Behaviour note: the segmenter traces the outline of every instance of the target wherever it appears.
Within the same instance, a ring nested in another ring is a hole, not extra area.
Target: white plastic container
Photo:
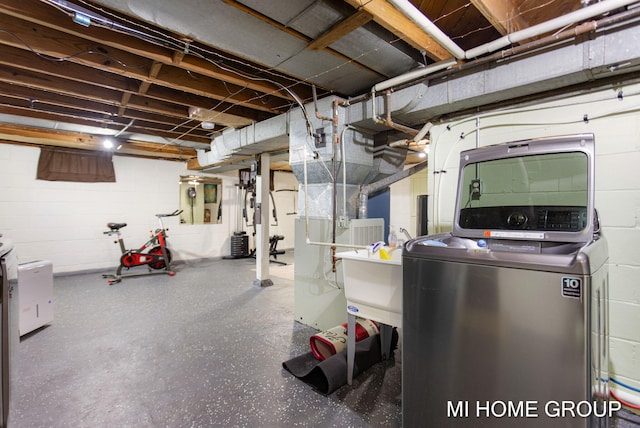
[[[53,322],[54,313],[53,272],[52,261],[45,260],[21,264],[18,267],[18,296],[19,308],[18,327],[20,336],[24,335],[37,329]]]
[[[402,302],[403,286],[402,263],[402,248],[391,249],[385,246],[384,250],[391,256],[391,260],[384,260],[380,258],[380,252],[372,253],[366,250],[360,250],[336,253],[336,257],[341,258],[343,266],[344,288],[347,304],[348,313],[385,324],[398,327],[402,327]]]

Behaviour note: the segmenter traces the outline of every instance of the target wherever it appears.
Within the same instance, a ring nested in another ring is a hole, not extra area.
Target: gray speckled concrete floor
[[[376,365],[355,379],[353,387],[345,386],[328,396],[322,396],[281,368],[282,362],[309,351],[308,340],[315,330],[293,321],[293,282],[290,274],[277,275],[279,268],[272,264],[274,286],[262,288],[251,285],[255,278],[254,259],[208,261],[178,265],[176,277],[158,276],[127,279],[111,287],[96,273],[54,278],[56,304],[53,324],[23,338],[19,346],[15,392],[10,428],[65,427],[326,427],[397,427],[401,425],[401,358],[399,350],[394,358]],[[621,412],[612,425],[617,428],[640,427],[640,417],[627,412]],[[278,259],[293,262],[293,253],[289,252]]]
[[[54,279],[55,311],[53,324],[25,337],[19,344],[14,408],[11,417],[11,427],[197,427],[226,426],[269,427],[316,426],[337,427],[400,426],[400,356],[376,365],[355,380],[353,387],[345,386],[329,396],[322,396],[281,368],[282,362],[309,350],[308,339],[316,330],[293,321],[293,281],[271,275],[274,286],[263,288],[252,286],[255,275],[253,259],[207,261],[178,265],[176,277],[160,276],[132,278],[111,286],[96,273],[59,277]],[[292,253],[278,259],[293,261]]]

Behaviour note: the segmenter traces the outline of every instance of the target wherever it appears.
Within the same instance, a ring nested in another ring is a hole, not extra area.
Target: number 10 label
[[[562,296],[572,298],[581,298],[582,294],[582,278],[576,277],[562,277]]]

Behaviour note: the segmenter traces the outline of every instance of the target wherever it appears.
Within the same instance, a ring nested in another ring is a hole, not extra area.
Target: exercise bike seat
[[[126,226],[128,224],[126,223],[117,223],[109,222],[111,223],[107,223],[107,227],[112,231],[116,231]]]

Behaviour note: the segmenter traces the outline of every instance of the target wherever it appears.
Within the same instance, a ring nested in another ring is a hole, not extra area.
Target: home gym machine
[[[231,255],[223,257],[224,259],[255,258],[256,254],[256,249],[249,250],[249,237],[244,229],[249,227],[253,228],[252,236],[256,235],[255,220],[257,214],[255,201],[256,195],[255,183],[256,169],[256,165],[252,165],[251,169],[244,169],[239,171],[239,183],[237,186],[238,207],[237,230],[231,238]],[[284,239],[284,236],[275,234],[269,238],[269,246],[270,262],[286,265],[286,263],[276,260],[278,255],[285,254],[285,250],[278,250],[277,247],[279,241]],[[275,199],[271,190],[269,193],[273,207],[272,214],[274,221],[273,226],[278,226],[278,220]],[[249,216],[249,210],[253,210],[250,221]],[[273,183],[273,177],[271,177],[271,183]]]
[[[168,228],[164,227],[162,219],[166,217],[178,216],[184,210],[177,210],[169,214],[156,214],[160,225],[151,235],[150,239],[138,249],[126,249],[120,230],[125,227],[128,223],[117,223],[113,222],[107,223],[108,230],[102,233],[110,236],[114,234],[116,235],[115,243],[119,245],[122,254],[120,260],[120,264],[117,269],[115,274],[104,274],[103,277],[108,279],[108,283],[112,284],[120,282],[122,278],[151,275],[166,274],[173,277],[175,273],[171,268],[171,263],[172,257],[171,252],[167,246],[167,234]],[[123,268],[127,269],[139,266],[148,266],[148,271],[144,273],[129,274],[123,275],[122,272]]]

